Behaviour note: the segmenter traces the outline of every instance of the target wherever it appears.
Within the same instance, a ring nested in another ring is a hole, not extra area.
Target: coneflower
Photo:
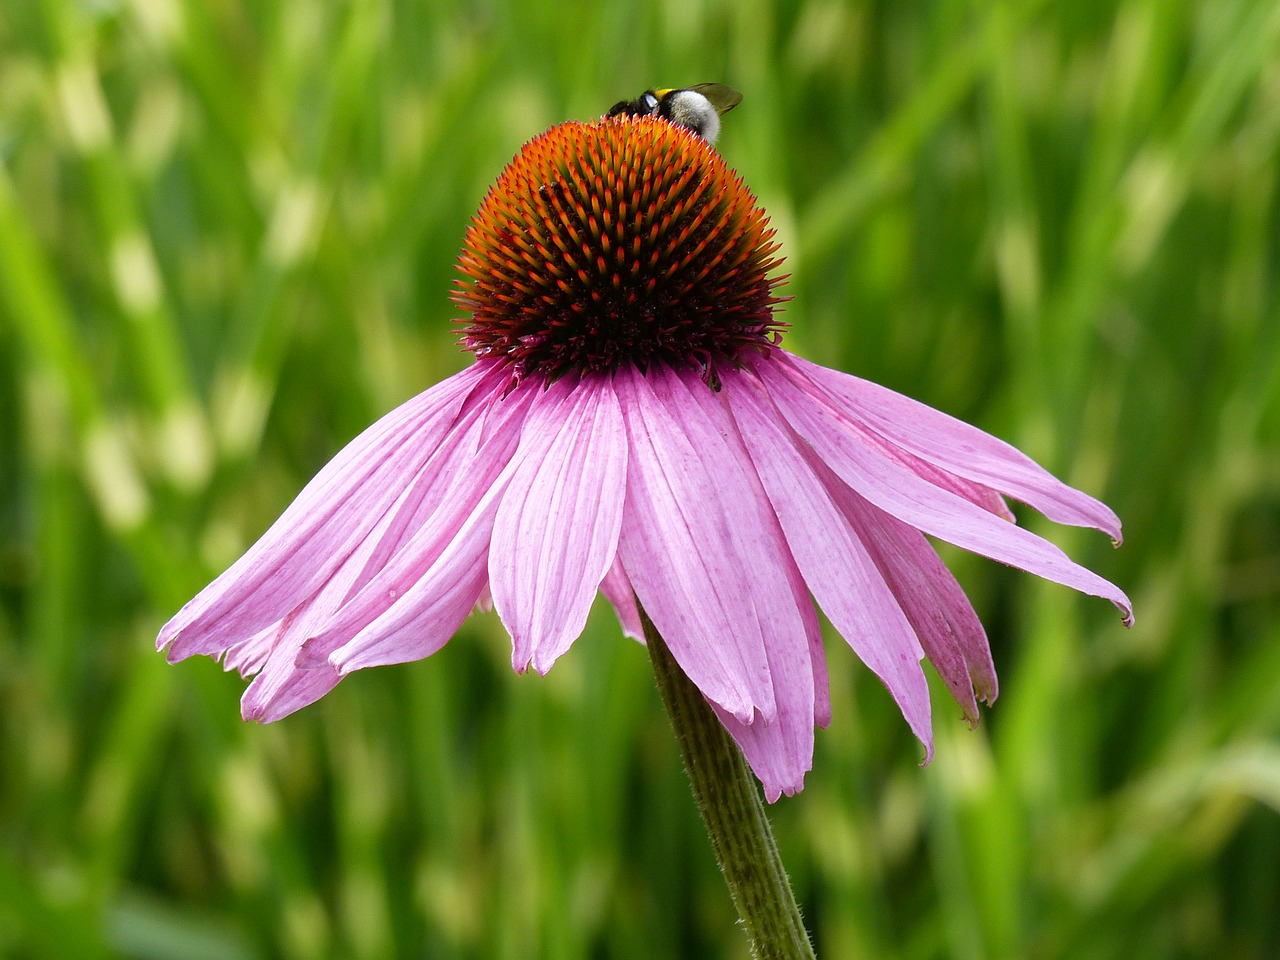
[[[925,534],[1107,600],[1132,618],[1126,594],[1012,521],[1004,496],[1024,502],[1056,522],[1099,528],[1119,542],[1121,524],[1107,506],[1059,481],[1012,447],[964,423],[872,383],[804,361],[780,347],[778,245],[755,198],[707,141],[661,117],[618,117],[559,125],[528,143],[499,177],[466,233],[455,301],[465,312],[462,342],[476,362],[386,415],[342,450],[250,550],[171,619],[158,636],[171,661],[205,653],[254,678],[243,699],[245,718],[274,721],[318,699],[354,669],[424,658],[444,646],[476,604],[489,598],[512,638],[514,669],[546,672],[581,633],[598,590],[611,601],[629,635],[642,635],[637,600],[679,665],[737,741],[770,800],[800,790],[812,760],[814,727],[829,722],[826,670],[814,600],[865,664],[882,680],[930,755],[930,707],[922,659],[932,662],[969,719],[998,688],[983,627]]]

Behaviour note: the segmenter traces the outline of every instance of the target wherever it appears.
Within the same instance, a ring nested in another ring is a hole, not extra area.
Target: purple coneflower
[[[1098,528],[1119,542],[1120,521],[1104,504],[1062,483],[1015,449],[982,431],[877,385],[806,361],[780,348],[778,245],[755,198],[704,139],[661,118],[619,118],[557,126],[526,145],[497,180],[466,233],[455,302],[468,313],[463,340],[477,361],[386,415],[338,453],[252,548],[163,627],[158,642],[171,661],[206,653],[253,679],[242,702],[246,719],[274,721],[322,697],[351,670],[424,658],[443,647],[475,605],[491,602],[513,639],[513,667],[545,673],[581,633],[598,590],[612,603],[628,635],[641,636],[637,598],[684,671],[737,741],[770,800],[799,790],[812,761],[814,729],[830,720],[826,667],[814,601],[891,694],[931,755],[930,704],[921,660],[930,659],[969,720],[998,685],[983,627],[927,535],[1113,602],[1131,620],[1126,594],[1015,523],[1003,497],[1025,502],[1056,522]]]

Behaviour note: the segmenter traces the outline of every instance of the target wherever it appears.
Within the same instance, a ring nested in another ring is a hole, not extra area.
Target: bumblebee
[[[713,144],[720,130],[720,117],[741,102],[743,95],[726,85],[718,83],[705,83],[686,88],[648,90],[635,100],[618,102],[608,111],[607,116],[658,116],[689,129]]]

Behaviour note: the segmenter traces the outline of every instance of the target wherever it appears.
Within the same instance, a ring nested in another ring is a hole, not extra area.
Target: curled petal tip
[[[768,706],[768,709],[758,706],[748,706],[746,722],[753,724],[758,723],[768,728],[778,721],[779,717],[779,709],[775,703]]]
[[[916,735],[920,743],[924,749],[924,755],[918,765],[923,768],[927,766],[934,760],[934,744],[932,730],[931,728],[926,728],[922,731],[916,731]]]
[[[171,663],[176,661],[172,654],[172,650],[183,632],[171,620],[162,627],[157,637],[156,644],[156,650],[160,652],[168,652],[168,659]]]
[[[1133,605],[1127,595],[1117,590],[1117,595],[1108,597],[1113,603],[1116,608],[1120,611],[1124,625],[1128,628],[1132,628],[1134,622]]]
[[[980,702],[990,706],[994,704],[998,696],[998,688],[995,683],[993,676],[991,685],[983,683],[975,684],[974,690],[976,699]]]
[[[738,722],[748,727],[756,723],[767,726],[776,719],[776,710],[770,715],[764,715],[759,708],[752,704],[748,696],[741,695],[729,702],[723,702],[730,699],[727,695],[721,699],[714,699],[703,692],[704,698],[714,707],[718,708],[734,718]]]

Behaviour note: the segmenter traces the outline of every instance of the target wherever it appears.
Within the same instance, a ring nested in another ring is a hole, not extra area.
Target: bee
[[[720,132],[720,117],[741,102],[742,94],[722,83],[702,83],[691,87],[648,90],[635,100],[618,102],[608,111],[607,116],[658,116],[689,129],[713,144]]]

